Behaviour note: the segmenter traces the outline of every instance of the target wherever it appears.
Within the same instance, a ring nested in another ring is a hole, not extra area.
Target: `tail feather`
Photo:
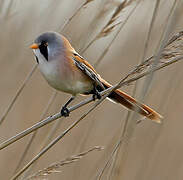
[[[158,122],[156,123],[161,123],[161,119],[164,118],[158,113],[146,105],[138,102],[137,100],[120,90],[118,89],[114,91],[109,95],[109,99],[110,98],[116,102],[121,104],[128,108],[129,109],[139,113],[140,114],[148,118],[153,121]],[[105,80],[101,79],[102,84],[103,82],[104,87],[108,88],[112,86],[107,82]]]

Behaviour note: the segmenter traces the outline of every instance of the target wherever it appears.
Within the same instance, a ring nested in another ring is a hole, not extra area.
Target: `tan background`
[[[120,160],[120,151],[117,157],[117,165],[113,168],[111,179],[140,180],[182,180],[183,174],[183,160],[182,156],[183,148],[183,117],[182,119],[183,98],[182,63],[179,62],[156,73],[153,80],[146,97],[145,102],[159,112],[164,116],[163,124],[159,125],[147,120],[136,127],[128,147],[128,151],[124,162]],[[36,63],[29,47],[37,35],[45,31],[51,30],[59,32],[64,23],[81,5],[85,1],[79,0],[54,0],[56,1],[42,0],[20,1],[1,0],[0,5],[0,97],[0,114],[1,116],[35,63]],[[29,175],[49,165],[54,162],[83,151],[97,145],[106,147],[102,152],[93,152],[74,164],[61,168],[61,172],[50,175],[49,178],[55,180],[59,179],[70,180],[86,180],[95,179],[96,175],[102,168],[120,137],[127,112],[125,109],[106,100],[91,113],[75,128],[42,157],[29,173]],[[135,11],[126,24],[113,44],[110,50],[97,68],[98,72],[111,83],[115,84],[136,65],[141,61],[143,54],[144,46],[156,1],[149,0],[145,0],[140,2]],[[48,102],[53,90],[45,81],[38,70],[33,75],[0,128],[0,140],[1,142],[30,126],[40,120],[40,116]],[[104,0],[95,0],[82,8],[68,25],[62,32],[71,42],[79,53],[95,36],[106,23],[120,1]],[[11,177],[30,137],[26,137],[0,152],[0,179],[5,180]],[[149,42],[149,47],[145,57],[148,57],[155,52],[166,23],[168,14],[173,4],[173,0],[160,0],[160,4],[155,22]],[[95,62],[116,32],[117,28],[110,35],[95,42],[82,56],[86,57],[91,64]],[[26,164],[38,151],[40,145],[52,125],[48,125],[40,130],[23,163]],[[78,119],[89,107],[90,105],[78,110],[72,113],[69,118],[63,120],[60,126],[54,136],[66,129],[73,121]],[[171,33],[171,35],[182,30],[183,24],[182,11],[183,13],[183,4],[180,0],[176,10],[176,21]],[[60,92],[47,114],[48,115],[54,114],[60,110],[61,106],[70,96]],[[124,21],[128,13],[135,6],[136,0],[129,7],[124,9],[120,14],[120,20]],[[134,83],[130,86],[122,88],[129,93],[133,92]],[[108,168],[102,179],[109,177]],[[84,97],[78,97],[75,103],[80,101]]]

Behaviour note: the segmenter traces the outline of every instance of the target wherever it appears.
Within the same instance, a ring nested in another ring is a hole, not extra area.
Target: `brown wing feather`
[[[79,69],[85,74],[92,80],[93,80],[94,84],[99,85],[103,90],[104,88],[103,84],[100,80],[100,77],[92,66],[77,53],[75,51],[72,55],[72,59],[73,59],[75,64],[78,69]]]
[[[95,73],[97,74],[97,73],[93,66],[90,64],[81,56],[76,52],[73,53],[73,54],[76,59],[87,66],[89,68]]]

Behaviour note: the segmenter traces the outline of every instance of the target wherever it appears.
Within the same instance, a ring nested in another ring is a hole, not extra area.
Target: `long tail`
[[[114,91],[108,97],[116,102],[121,104],[129,109],[139,113],[140,114],[148,118],[153,121],[158,122],[156,123],[161,123],[161,119],[164,118],[158,113],[146,105],[138,102],[137,100],[120,90],[118,89]],[[101,77],[101,81],[106,89],[107,88],[113,86],[107,82],[103,79]]]

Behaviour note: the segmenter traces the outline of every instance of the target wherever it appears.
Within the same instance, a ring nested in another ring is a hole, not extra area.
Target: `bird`
[[[106,89],[111,87],[112,85],[102,78],[96,71],[93,66],[89,64],[89,62],[78,53],[76,51],[71,45],[69,41],[62,35],[58,33],[53,31],[48,31],[50,32],[45,32],[39,35],[31,45],[30,47],[33,51],[33,53],[38,64],[40,70],[42,74],[50,86],[56,89],[56,90],[71,94],[71,98],[62,106],[61,111],[61,115],[67,117],[70,113],[67,107],[74,100],[75,96],[79,94],[84,95],[93,95],[93,100],[101,98],[100,92]],[[137,101],[137,100],[126,93],[118,89],[116,89],[109,94],[108,98],[124,106],[128,109],[132,110],[153,121],[159,123],[161,122],[162,116],[154,110],[148,106],[144,104]]]

